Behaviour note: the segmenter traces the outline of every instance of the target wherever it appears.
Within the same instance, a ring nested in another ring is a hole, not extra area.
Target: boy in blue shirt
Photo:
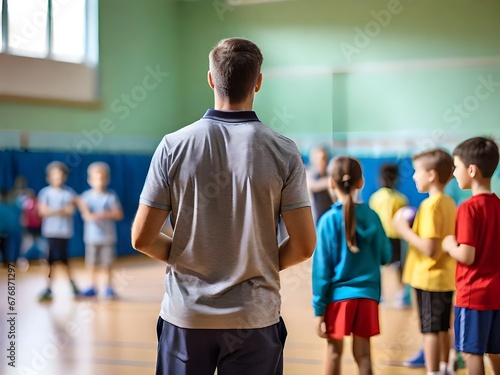
[[[47,239],[49,247],[48,263],[49,265],[49,278],[47,287],[40,297],[39,301],[48,301],[52,300],[52,279],[51,277],[55,261],[61,261],[64,265],[75,297],[79,295],[79,290],[72,278],[68,261],[67,249],[69,240],[73,235],[73,228],[74,202],[76,194],[74,190],[65,185],[68,172],[66,165],[62,162],[54,161],[49,164],[46,168],[47,179],[49,186],[43,188],[38,195],[38,208],[39,214],[42,219],[41,234]]]
[[[90,270],[92,283],[90,287],[82,293],[85,296],[92,297],[97,295],[97,277],[96,266],[102,266],[105,274],[106,282],[105,296],[112,299],[116,294],[112,287],[112,265],[115,255],[115,248],[117,239],[115,222],[123,219],[123,212],[117,195],[113,191],[106,189],[110,179],[110,170],[108,164],[101,162],[94,162],[88,168],[88,182],[91,188],[83,193],[78,201],[84,224],[85,261]]]

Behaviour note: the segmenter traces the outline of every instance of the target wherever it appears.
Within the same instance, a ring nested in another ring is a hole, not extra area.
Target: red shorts
[[[326,327],[326,332],[329,337],[336,340],[341,340],[344,336],[348,336],[352,334],[364,338],[368,338],[380,334],[378,304],[376,300],[362,298],[364,299],[351,299],[331,303],[327,305],[324,318]]]

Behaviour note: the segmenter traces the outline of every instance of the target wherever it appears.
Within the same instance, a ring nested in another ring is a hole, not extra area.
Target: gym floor
[[[114,285],[120,297],[116,300],[94,299],[74,299],[64,272],[56,270],[53,288],[54,300],[49,303],[38,303],[38,296],[43,291],[47,279],[45,266],[34,261],[24,273],[16,267],[15,278],[15,324],[11,327],[6,303],[2,302],[0,326],[2,353],[8,352],[7,338],[8,332],[15,333],[15,368],[8,366],[9,361],[4,353],[0,359],[1,374],[74,375],[122,375],[153,374],[156,355],[156,322],[163,293],[164,265],[141,255],[123,257],[117,260],[113,276]],[[282,294],[283,300],[282,315],[289,331],[285,349],[285,375],[321,374],[326,343],[316,336],[311,300],[310,261],[282,272]],[[372,354],[375,373],[391,375],[395,374],[416,375],[426,374],[423,369],[409,369],[401,366],[402,361],[412,355],[420,348],[421,340],[418,328],[418,319],[414,309],[399,310],[391,307],[396,290],[396,271],[386,266],[383,270],[383,286],[384,302],[381,306],[381,334],[372,340]],[[88,286],[87,276],[82,259],[74,259],[71,264],[75,279],[82,288]],[[351,346],[350,339],[346,337],[344,349],[343,374],[356,374],[357,370],[350,351]],[[2,300],[7,300],[7,268],[0,268],[0,286]],[[464,369],[457,374],[467,374]]]

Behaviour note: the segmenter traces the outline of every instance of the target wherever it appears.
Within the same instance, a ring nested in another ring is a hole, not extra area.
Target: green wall
[[[110,136],[152,138],[155,142],[158,137],[199,118],[213,103],[212,92],[206,82],[209,49],[221,38],[235,36],[249,37],[260,46],[264,54],[264,85],[256,97],[255,107],[260,118],[277,131],[296,138],[326,139],[333,134],[338,139],[404,139],[413,143],[415,139],[449,141],[466,134],[477,132],[500,135],[500,2],[496,0],[414,0],[354,0],[299,0],[247,6],[229,6],[222,0],[187,1],[157,0],[100,0],[100,40],[102,109],[88,109],[0,102],[0,124],[3,129],[73,133],[77,135],[98,127],[101,120],[109,118],[116,126]],[[148,66],[154,68],[170,74],[134,108],[124,106],[120,96],[130,93],[145,77]],[[481,99],[477,99],[476,90],[484,80],[493,80],[493,86],[480,88]],[[372,35],[363,38],[361,32]]]
[[[190,74],[186,76],[183,97],[189,97],[184,111],[186,121],[194,120],[202,108],[211,105],[211,92],[204,88],[207,65],[206,56],[210,47],[223,37],[234,36],[248,37],[260,46],[264,54],[264,84],[256,99],[256,109],[262,120],[269,124],[279,124],[276,130],[299,138],[316,134],[320,138],[334,130],[341,138],[347,131],[353,138],[358,133],[394,137],[397,131],[424,137],[433,132],[467,133],[471,131],[500,134],[500,22],[500,2],[489,0],[479,2],[470,0],[368,1],[309,0],[282,2],[250,6],[216,7],[214,1],[183,3],[183,33],[191,48],[186,49],[186,67]],[[487,79],[493,80],[494,87],[480,89],[481,99],[474,99],[477,86]],[[468,107],[456,113],[455,104]],[[363,39],[361,32],[370,34]],[[440,59],[440,67],[435,66]]]

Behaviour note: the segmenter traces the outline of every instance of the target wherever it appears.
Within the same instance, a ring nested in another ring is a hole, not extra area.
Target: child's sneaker
[[[421,367],[425,367],[425,358],[423,349],[422,348],[419,352],[412,357],[403,362],[403,365],[406,367],[417,368]]]
[[[81,295],[85,297],[95,297],[97,294],[96,290],[92,287],[91,287],[82,292]]]
[[[74,296],[80,296],[80,291],[73,280],[70,280],[70,282]]]
[[[48,288],[40,295],[39,300],[39,302],[47,302],[52,301],[52,293],[50,288]]]
[[[405,287],[397,293],[396,294],[393,304],[393,307],[397,309],[406,309],[411,308],[411,302],[409,298],[408,297],[408,292],[406,287]]]
[[[24,257],[19,257],[17,260],[17,265],[18,269],[22,272],[27,272],[28,269],[30,265],[28,260]]]
[[[456,358],[454,364],[454,370],[456,371],[459,369],[465,369],[466,367],[466,366],[461,353],[459,351],[456,356]]]
[[[106,297],[104,298],[113,299],[117,298],[117,295],[115,291],[110,287],[106,288],[104,295]]]

